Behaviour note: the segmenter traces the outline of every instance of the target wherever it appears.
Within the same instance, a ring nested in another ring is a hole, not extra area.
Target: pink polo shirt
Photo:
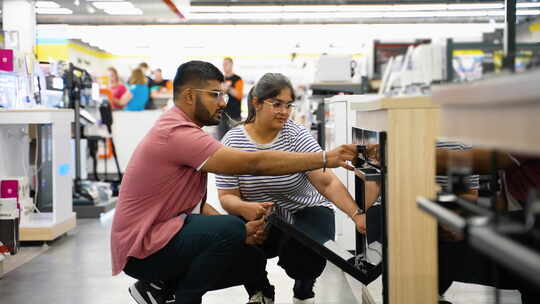
[[[183,226],[183,214],[190,213],[198,203],[205,199],[207,179],[207,174],[198,170],[210,156],[223,146],[197,126],[184,112],[175,106],[163,114],[149,132],[138,145],[129,162],[122,182],[118,201],[113,221],[111,235],[112,273],[116,275],[123,270],[129,257],[145,258],[163,248]]]

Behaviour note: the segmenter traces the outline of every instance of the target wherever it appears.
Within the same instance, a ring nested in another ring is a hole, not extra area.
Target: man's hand
[[[265,222],[263,218],[260,218],[262,219],[247,222],[245,225],[246,229],[246,238],[245,243],[248,244],[259,244],[263,242],[265,238],[266,237],[264,232]]]
[[[355,222],[356,228],[359,233],[365,234],[366,232],[366,214],[364,213],[365,214],[360,214],[353,216],[352,220]]]
[[[357,154],[357,150],[356,145],[349,144],[347,145],[342,145],[332,150],[327,153],[327,167],[330,168],[342,167],[348,170],[353,171],[354,169],[351,165],[346,162],[351,161],[356,158]]]
[[[274,204],[275,203],[269,202],[264,202],[260,203],[254,202],[246,202],[244,206],[241,214],[244,219],[248,221],[252,221],[261,218],[266,212],[268,208]]]

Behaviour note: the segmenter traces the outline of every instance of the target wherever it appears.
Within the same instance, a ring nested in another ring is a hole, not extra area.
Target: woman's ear
[[[259,103],[259,99],[257,97],[253,97],[252,101],[251,101],[253,108],[257,111],[261,110],[262,105],[263,104]]]

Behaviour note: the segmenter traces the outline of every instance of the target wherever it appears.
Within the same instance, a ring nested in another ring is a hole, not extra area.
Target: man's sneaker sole
[[[128,290],[133,299],[139,304],[158,304],[158,302],[153,298],[151,294],[148,294],[148,296],[151,302],[149,303],[147,302],[139,292],[137,288],[136,289],[134,284],[128,288]]]

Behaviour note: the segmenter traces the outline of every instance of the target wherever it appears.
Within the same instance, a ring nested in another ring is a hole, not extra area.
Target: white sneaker
[[[252,296],[247,304],[274,304],[274,301],[270,298],[264,296],[261,290],[254,295]]]
[[[298,299],[294,297],[293,298],[293,304],[315,304],[315,298],[310,298],[302,300]]]

